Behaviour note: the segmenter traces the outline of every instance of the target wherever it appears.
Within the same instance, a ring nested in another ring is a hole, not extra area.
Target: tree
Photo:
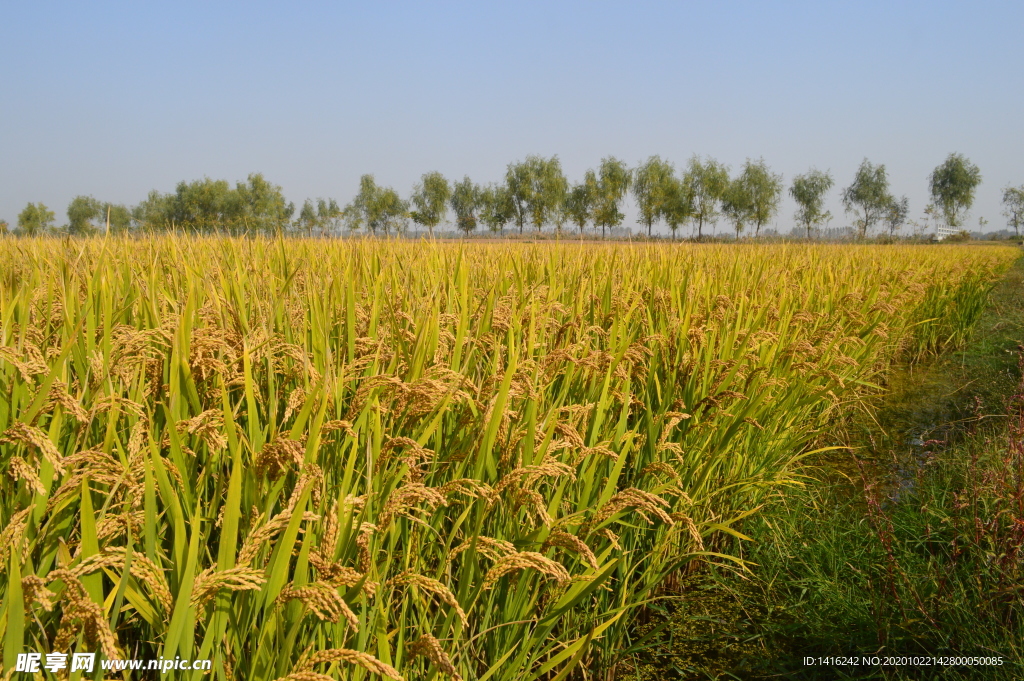
[[[695,211],[694,200],[690,185],[677,177],[673,176],[666,180],[666,195],[661,214],[671,231],[674,239],[679,227],[693,217]]]
[[[684,177],[684,182],[687,186],[691,197],[693,206],[692,219],[697,220],[698,232],[698,237],[702,237],[702,229],[705,224],[713,224],[718,216],[719,205],[730,182],[729,178],[728,167],[711,158],[702,162],[699,157],[693,156],[689,162]]]
[[[0,220],[0,235],[6,235],[9,231],[9,223],[5,220]]]
[[[450,205],[456,217],[456,226],[467,235],[476,228],[477,221],[476,212],[481,206],[481,192],[479,187],[466,175],[463,180],[453,186],[450,198]]]
[[[317,217],[318,223],[322,232],[327,231],[334,233],[338,227],[338,223],[343,216],[343,212],[334,198],[328,199],[319,198],[317,201]]]
[[[252,229],[265,233],[281,233],[289,221],[295,209],[294,204],[287,202],[282,192],[282,188],[267,181],[260,172],[249,175],[246,183],[238,183],[236,187],[237,198],[228,196],[227,200],[229,204],[240,207],[240,217],[247,233]]]
[[[945,222],[951,229],[963,225],[963,220],[973,203],[976,188],[982,180],[979,168],[961,154],[951,153],[945,162],[934,169],[929,178],[930,191],[933,202],[942,212]]]
[[[754,211],[753,200],[748,185],[744,182],[743,177],[738,177],[730,181],[722,197],[722,212],[733,225],[737,241],[747,222],[752,220]]]
[[[581,236],[592,211],[594,201],[592,185],[585,182],[574,184],[567,194],[564,207],[566,216],[579,228]]]
[[[30,236],[35,236],[40,235],[49,229],[52,225],[55,219],[55,214],[47,208],[41,201],[39,204],[31,203],[27,204],[26,208],[18,215],[18,225],[20,233]]]
[[[909,202],[907,197],[904,196],[899,199],[891,197],[884,216],[884,220],[889,229],[889,234],[890,238],[894,238],[896,232],[902,225],[906,223],[909,213]]]
[[[404,228],[409,204],[402,200],[393,188],[377,186],[373,175],[362,175],[360,182],[360,189],[353,201],[347,206],[344,212],[349,228],[354,230],[364,227],[374,234],[379,230],[383,230],[388,235],[393,228],[397,233]]]
[[[621,224],[624,216],[619,207],[632,182],[632,173],[625,163],[613,157],[603,159],[596,175],[591,175],[590,183],[593,194],[592,214],[595,225],[600,225],[604,237],[606,228],[613,228]]]
[[[509,164],[506,175],[506,185],[511,197],[514,218],[522,234],[524,224],[528,221],[539,231],[544,223],[553,218],[560,209],[568,187],[568,183],[562,171],[560,161],[556,155],[548,159],[531,154],[525,161]]]
[[[508,187],[501,185],[490,185],[481,191],[480,198],[480,219],[492,231],[498,231],[503,233],[503,228],[514,218],[514,209]]]
[[[452,189],[447,179],[439,172],[434,171],[424,174],[414,189],[411,202],[415,209],[410,213],[410,217],[416,223],[427,227],[431,237],[433,234],[433,230],[445,217],[447,210],[448,202],[452,195]]]
[[[307,198],[300,209],[297,221],[297,226],[302,230],[306,232],[307,236],[311,236],[315,227],[319,226],[319,221],[313,201]]]
[[[232,233],[237,233],[242,224],[243,207],[237,192],[233,191],[226,180],[215,180],[206,178],[191,182],[179,182],[171,199],[169,220],[171,224],[195,231],[204,232],[225,229]]]
[[[633,174],[632,193],[637,205],[641,223],[647,226],[648,237],[652,235],[652,225],[663,217],[670,184],[674,176],[674,169],[671,164],[663,160],[658,156],[653,156],[638,166]]]
[[[763,159],[752,161],[748,159],[739,178],[744,188],[750,204],[749,220],[755,224],[755,236],[759,236],[760,229],[772,219],[777,212],[782,190],[782,174],[772,173]]]
[[[1004,207],[1003,215],[1008,219],[1008,225],[1014,228],[1016,236],[1020,238],[1020,228],[1024,214],[1024,185],[1017,187],[1005,187],[1002,200]]]
[[[99,219],[104,222],[104,229],[105,233],[113,233],[118,234],[127,232],[131,229],[133,217],[129,208],[122,204],[102,203],[100,206],[100,212]]]
[[[891,200],[887,175],[884,164],[874,165],[864,158],[851,185],[843,190],[842,199],[846,212],[853,213],[858,216],[857,224],[860,238],[864,238],[874,224],[884,217]]]
[[[93,234],[97,231],[97,227],[92,222],[101,215],[101,203],[92,197],[79,195],[73,198],[67,207],[68,225],[68,233],[77,236],[83,236]]]
[[[131,209],[131,217],[140,228],[147,231],[164,230],[172,228],[174,223],[174,206],[175,196],[170,194],[162,194],[154,189],[148,194],[147,198]]]
[[[797,222],[805,227],[808,239],[811,239],[812,229],[819,227],[832,218],[831,212],[823,210],[825,194],[834,186],[834,180],[828,171],[823,172],[813,168],[805,174],[795,177],[789,193],[799,206],[795,216]]]

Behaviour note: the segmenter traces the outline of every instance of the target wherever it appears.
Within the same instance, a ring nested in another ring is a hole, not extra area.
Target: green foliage
[[[685,179],[681,179],[674,176],[666,180],[665,199],[661,214],[672,233],[674,238],[679,227],[691,219],[695,213],[695,205],[692,187]]]
[[[100,219],[105,221],[105,229],[109,227],[109,232],[113,234],[119,234],[128,232],[132,227],[133,219],[131,210],[127,206],[120,204],[105,203],[101,205],[100,215]]]
[[[887,173],[884,165],[873,165],[865,158],[860,165],[853,181],[842,193],[842,201],[847,212],[858,214],[857,230],[861,239],[865,238],[874,224],[883,219],[891,203]]]
[[[798,203],[798,209],[795,217],[798,223],[805,227],[808,239],[812,238],[812,230],[819,227],[832,218],[831,212],[823,210],[825,194],[834,186],[834,180],[828,171],[823,172],[813,168],[805,174],[796,176],[790,189],[790,195]]]
[[[318,230],[322,233],[332,232],[336,231],[337,223],[342,217],[343,213],[334,199],[328,199],[318,198],[315,204],[311,199],[307,199],[300,210],[296,225],[300,230],[306,232],[307,236],[312,236],[314,230]]]
[[[0,220],[0,235],[6,235],[9,231],[9,223],[5,220]]]
[[[294,212],[294,204],[287,202],[280,186],[272,184],[259,173],[249,174],[246,184],[240,183],[235,187],[241,202],[241,215],[246,233],[254,230],[260,233],[273,234],[283,232]]]
[[[73,198],[67,209],[68,223],[67,229],[69,234],[77,236],[84,236],[95,234],[98,230],[94,221],[101,216],[102,207],[101,203],[91,196],[80,196]]]
[[[439,172],[434,171],[424,174],[414,189],[411,201],[412,205],[415,209],[410,214],[411,219],[416,223],[427,227],[432,236],[433,230],[445,217],[449,201],[452,197],[452,187],[446,178]]]
[[[748,185],[744,182],[742,177],[738,177],[731,180],[722,196],[721,205],[722,212],[733,225],[738,240],[747,222],[751,220],[753,211],[753,200],[750,194]]]
[[[773,173],[762,158],[754,162],[748,159],[745,163],[742,172],[738,178],[743,186],[750,202],[750,219],[756,227],[755,236],[759,235],[759,230],[773,218],[777,212],[782,190],[782,175]]]
[[[473,183],[469,177],[465,176],[461,182],[456,183],[452,189],[450,200],[451,207],[456,217],[456,226],[466,234],[475,229],[477,224],[477,211],[481,208],[482,198],[480,187]]]
[[[232,234],[273,234],[282,232],[287,226],[294,211],[294,205],[285,200],[280,186],[268,182],[261,173],[249,174],[246,182],[237,184],[233,189],[226,180],[203,179],[190,182],[179,182],[174,193],[165,195],[155,191],[131,211],[134,220],[144,231],[179,229],[200,233],[225,232]]]
[[[897,230],[907,221],[909,213],[909,202],[907,197],[904,196],[899,199],[891,197],[883,218],[889,230],[889,234],[890,238],[894,238]]]
[[[592,193],[592,216],[595,226],[600,226],[604,236],[606,228],[613,228],[621,224],[624,216],[620,209],[621,203],[629,189],[632,181],[632,173],[625,163],[613,157],[605,157],[602,161],[596,174],[590,174],[585,182]]]
[[[738,238],[746,222],[752,223],[756,226],[755,236],[759,235],[759,229],[776,214],[782,190],[782,176],[771,172],[764,160],[752,161],[748,158],[740,175],[728,183],[721,197],[722,211],[733,224]]]
[[[363,228],[374,234],[380,229],[387,235],[393,231],[398,233],[404,230],[408,213],[408,204],[402,200],[394,189],[377,185],[373,176],[368,174],[360,177],[360,189],[356,196],[344,210],[344,214],[348,227],[353,230]]]
[[[1007,220],[1007,224],[1014,229],[1016,236],[1021,236],[1020,229],[1024,215],[1024,185],[1017,187],[1005,187],[1003,194],[1002,201],[1004,208],[1003,213]]]
[[[27,236],[35,236],[44,234],[47,230],[51,228],[55,219],[55,214],[47,208],[44,203],[29,203],[18,216],[18,224],[19,232]]]
[[[961,227],[965,216],[973,204],[976,189],[982,180],[979,168],[961,154],[951,153],[943,164],[935,168],[929,178],[929,187],[933,202],[941,211],[946,224],[951,228]]]
[[[300,209],[297,221],[297,226],[311,236],[314,230],[318,225],[319,222],[314,204],[311,199],[306,199]]]
[[[525,161],[509,164],[506,174],[506,183],[512,202],[514,219],[522,233],[525,222],[531,223],[538,232],[546,222],[560,219],[559,215],[568,187],[568,183],[562,171],[560,161],[556,155],[548,159],[531,154]]]
[[[503,232],[504,226],[514,219],[515,211],[510,192],[506,185],[496,185],[492,184],[480,191],[480,220],[492,231]]]
[[[594,202],[594,183],[582,182],[573,185],[566,195],[564,210],[566,217],[579,228],[581,236],[585,227],[590,218]]]
[[[154,189],[148,194],[147,198],[131,209],[132,218],[139,228],[146,232],[162,231],[174,229],[174,221],[176,194],[162,194]]]
[[[703,161],[695,155],[689,161],[683,179],[688,188],[692,200],[693,210],[691,219],[696,220],[698,228],[698,237],[702,237],[702,231],[705,224],[714,224],[719,214],[720,203],[729,187],[729,171],[727,166],[712,158]]]
[[[648,236],[652,235],[652,225],[656,222],[665,217],[671,195],[674,189],[674,168],[671,163],[664,161],[658,156],[652,156],[633,171],[632,193],[638,209],[641,223],[647,226]]]

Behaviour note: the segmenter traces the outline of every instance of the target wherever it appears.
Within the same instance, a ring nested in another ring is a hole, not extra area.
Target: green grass
[[[1024,344],[1024,260],[1019,260],[996,287],[963,346],[931,362],[917,364],[890,377],[889,392],[876,407],[836,424],[836,437],[856,447],[852,456],[832,454],[816,460],[809,485],[780,491],[775,502],[742,528],[754,539],[738,549],[755,565],[749,574],[716,571],[694,580],[679,598],[653,611],[636,634],[652,632],[648,647],[637,655],[625,679],[722,678],[990,678],[1017,679],[1024,676],[1024,562],[1020,553],[1024,524],[1024,384],[1021,373]],[[1002,667],[923,668],[805,667],[802,657],[869,654],[1003,656]]]

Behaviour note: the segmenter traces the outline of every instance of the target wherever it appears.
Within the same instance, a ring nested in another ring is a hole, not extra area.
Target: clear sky
[[[991,231],[1004,225],[999,202],[1003,186],[1024,184],[1024,3],[1016,2],[523,2],[477,2],[266,3],[179,2],[5,2],[0,5],[0,215],[12,223],[27,202],[44,201],[64,222],[66,205],[77,193],[134,205],[152,189],[170,192],[178,181],[208,177],[236,181],[261,171],[296,203],[318,195],[350,201],[364,172],[407,196],[419,175],[431,170],[484,183],[501,179],[508,163],[531,154],[558,155],[571,182],[610,154],[634,164],[655,153],[682,166],[692,154],[712,155],[736,169],[748,158],[762,157],[788,181],[813,166],[833,172],[832,227],[850,223],[837,198],[863,158],[887,165],[894,193],[910,197],[912,217],[919,218],[927,200],[927,175],[951,152],[964,153],[984,175],[970,223],[986,217]],[[776,222],[782,232],[791,228],[794,205],[787,197]]]

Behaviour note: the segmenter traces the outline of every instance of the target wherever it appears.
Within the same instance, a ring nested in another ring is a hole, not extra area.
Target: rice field
[[[829,428],[882,386],[889,367],[963,343],[996,278],[1020,252],[1003,247],[770,245],[480,244],[165,237],[143,239],[67,240],[0,239],[0,623],[7,675],[21,650],[99,652],[106,658],[212,659],[212,672],[180,672],[168,678],[322,681],[340,679],[560,680],[613,678],[616,661],[629,654],[634,617],[703,560],[743,565],[726,551],[768,497],[799,481],[801,459],[829,445]]]

